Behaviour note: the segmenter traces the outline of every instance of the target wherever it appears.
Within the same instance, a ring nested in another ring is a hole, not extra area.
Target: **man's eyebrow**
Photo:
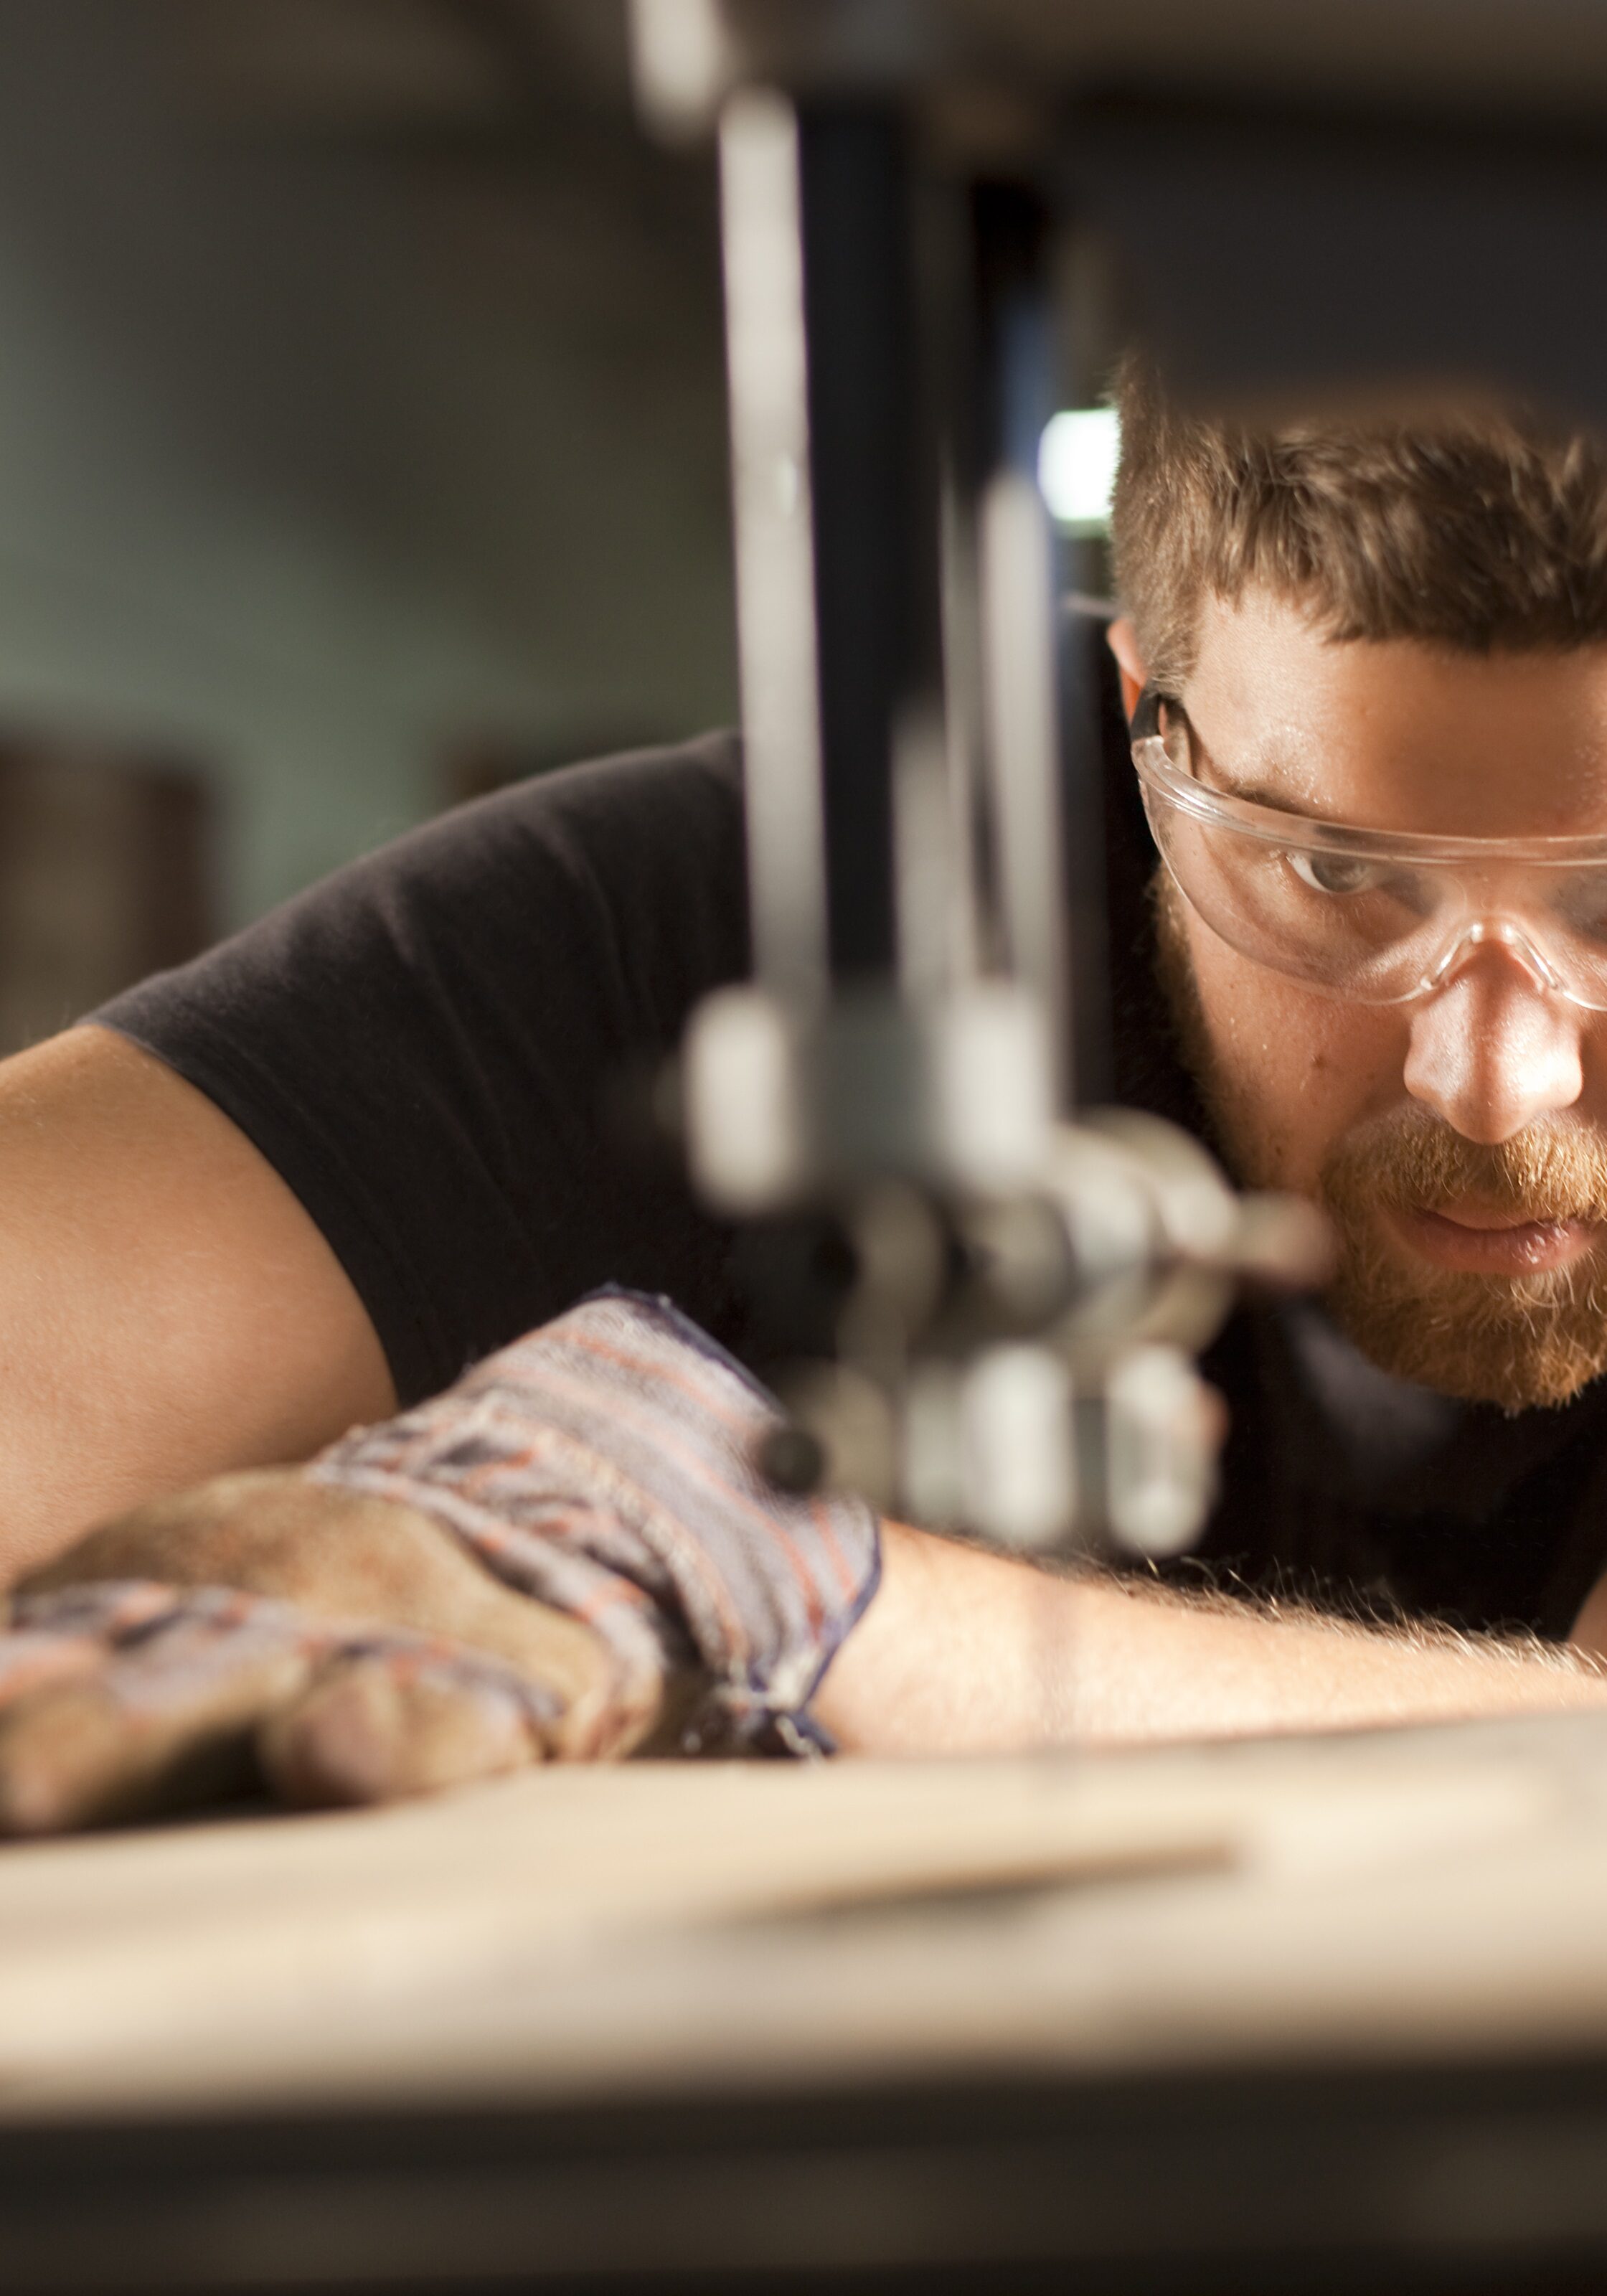
[[[1291,797],[1289,793],[1260,779],[1244,781],[1226,779],[1215,766],[1196,734],[1194,737],[1194,760],[1197,776],[1214,792],[1262,806],[1300,819],[1333,825],[1341,825],[1337,816],[1330,815]]]

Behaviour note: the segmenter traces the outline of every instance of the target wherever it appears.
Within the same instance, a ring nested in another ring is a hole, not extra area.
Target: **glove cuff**
[[[503,1581],[588,1623],[611,1646],[620,1667],[622,1701],[656,1702],[668,1677],[692,1671],[702,1678],[679,1742],[685,1751],[829,1751],[829,1742],[806,1711],[826,1667],[874,1594],[881,1562],[875,1514],[857,1497],[794,1497],[774,1489],[758,1467],[759,1444],[782,1416],[773,1397],[668,1301],[613,1291],[597,1295],[481,1363],[447,1393],[377,1427],[356,1430],[319,1456],[307,1472],[316,1480],[405,1503],[450,1528]]]

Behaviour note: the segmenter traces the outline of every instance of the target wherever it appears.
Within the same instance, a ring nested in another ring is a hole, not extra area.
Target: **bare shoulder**
[[[220,1109],[159,1061],[107,1029],[81,1026],[0,1064],[0,1581],[55,1551],[103,1516],[221,1471],[300,1457],[356,1419],[385,1414],[395,1400],[381,1350],[359,1299],[318,1228],[267,1160]]]

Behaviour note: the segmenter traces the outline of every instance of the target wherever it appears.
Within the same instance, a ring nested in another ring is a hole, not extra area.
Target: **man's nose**
[[[1484,947],[1414,1011],[1404,1078],[1407,1091],[1468,1140],[1494,1145],[1515,1135],[1537,1116],[1572,1106],[1583,1086],[1579,1021],[1566,1001],[1541,990],[1523,965],[1505,949]]]

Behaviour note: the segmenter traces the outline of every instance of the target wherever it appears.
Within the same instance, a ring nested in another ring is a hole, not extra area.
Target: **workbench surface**
[[[297,2211],[246,2207],[241,2159],[282,2179],[316,2129],[322,2197],[308,2224],[332,2224],[360,2187],[414,2266],[468,2220],[430,2180],[443,2161],[512,2177],[497,2214],[528,2274],[750,2267],[796,2218],[837,2267],[1024,2251],[1072,2255],[1193,2257],[1248,2235],[1227,2168],[1201,2182],[1215,2140],[1264,2191],[1268,2147],[1294,2147],[1282,2180],[1310,2226],[1326,2221],[1297,2169],[1372,2146],[1332,2223],[1426,2254],[1471,2224],[1484,2258],[1607,2247],[1607,1719],[1569,1718],[1096,1758],[931,1764],[651,1765],[540,1771],[435,1802],[344,1816],[250,1816],[0,1851],[0,2213],[12,2224],[8,2287],[97,2284],[48,2207],[86,2177],[99,2228],[123,2222],[117,2285],[237,2285],[249,2240],[173,2246],[173,2227],[226,2161],[234,2225],[294,2226]],[[762,2202],[782,2148],[881,2194],[895,2138],[903,2176],[939,2177],[925,2202],[825,2211]],[[671,2125],[727,2195],[724,2203],[661,2157]],[[576,2214],[577,2143],[615,2197]],[[734,2185],[750,2231],[729,2255]],[[361,2177],[340,2169],[358,2129]]]

